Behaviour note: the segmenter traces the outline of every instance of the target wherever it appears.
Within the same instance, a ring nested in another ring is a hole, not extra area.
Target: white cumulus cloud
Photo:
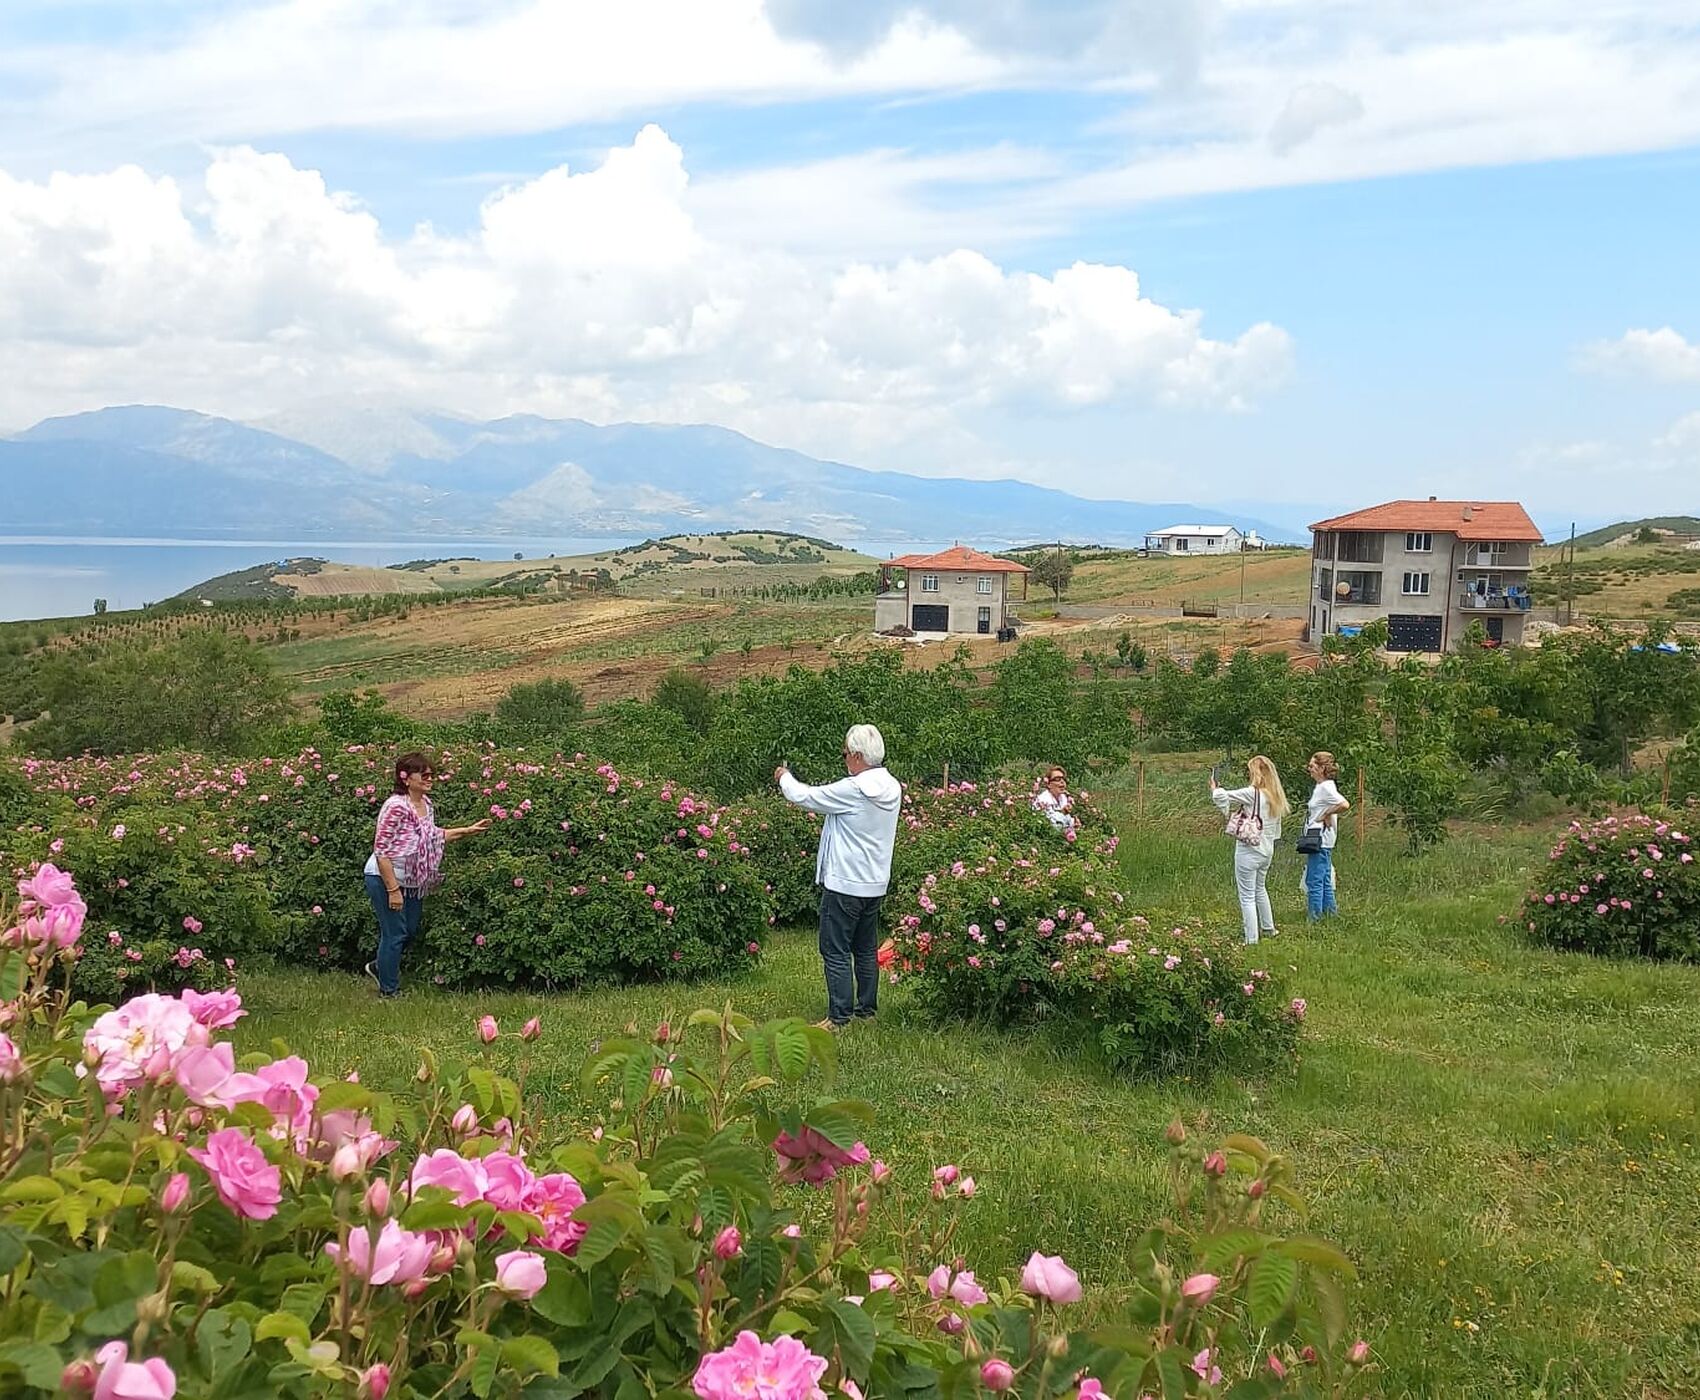
[[[1597,343],[1587,348],[1582,356],[1585,367],[1601,371],[1633,374],[1668,383],[1700,382],[1700,344],[1692,343],[1671,326],[1655,329],[1630,329],[1616,340]]]
[[[1046,276],[1003,267],[973,250],[884,262],[838,262],[710,236],[692,218],[684,153],[653,125],[588,169],[556,168],[487,197],[470,232],[450,237],[426,227],[392,237],[359,202],[281,156],[239,147],[214,153],[196,192],[136,168],[35,182],[0,178],[0,421],[19,423],[47,414],[121,401],[168,401],[244,417],[279,411],[312,394],[356,392],[486,414],[526,411],[677,421],[714,421],[813,451],[841,452],[929,442],[941,453],[973,443],[966,418],[983,408],[1019,402],[1055,411],[1113,400],[1234,411],[1278,386],[1290,370],[1293,345],[1281,328],[1258,323],[1227,339],[1206,334],[1202,314],[1153,302],[1129,267],[1077,263]],[[961,463],[936,459],[912,464],[941,471]]]

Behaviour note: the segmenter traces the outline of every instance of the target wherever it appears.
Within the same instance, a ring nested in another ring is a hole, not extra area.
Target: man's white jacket
[[[816,881],[826,889],[843,894],[865,897],[885,895],[889,884],[894,843],[902,799],[902,786],[883,766],[868,769],[823,786],[809,786],[797,780],[788,770],[781,776],[781,792],[791,803],[825,816],[817,861]]]

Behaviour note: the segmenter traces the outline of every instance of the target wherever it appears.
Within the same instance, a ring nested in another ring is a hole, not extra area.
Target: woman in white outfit
[[[1226,790],[1217,784],[1214,772],[1210,777],[1211,801],[1232,821],[1236,813],[1248,813],[1261,823],[1261,831],[1254,843],[1235,837],[1233,862],[1236,887],[1241,910],[1244,943],[1257,944],[1262,933],[1277,933],[1265,883],[1276,843],[1280,839],[1282,820],[1291,809],[1275,766],[1266,756],[1253,756],[1247,766],[1249,786]]]
[[[1066,832],[1076,827],[1078,821],[1072,814],[1072,799],[1067,790],[1066,773],[1059,767],[1053,767],[1046,772],[1043,783],[1032,800],[1033,809],[1041,813],[1058,829]]]

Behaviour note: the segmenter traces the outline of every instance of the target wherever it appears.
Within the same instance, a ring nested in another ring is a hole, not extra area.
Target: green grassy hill
[[[1651,517],[1615,523],[1576,537],[1575,544],[1581,548],[1593,548],[1619,543],[1656,543],[1655,539],[1636,539],[1642,530],[1648,530],[1659,536],[1670,534],[1700,536],[1700,517],[1683,515],[1679,516]]]

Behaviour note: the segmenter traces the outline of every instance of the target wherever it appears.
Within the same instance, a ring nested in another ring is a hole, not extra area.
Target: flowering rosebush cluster
[[[1089,1027],[1111,1064],[1144,1074],[1265,1062],[1291,1055],[1306,1011],[1304,1000],[1291,996],[1262,948],[1246,948],[1231,934],[1209,935],[1197,925],[1157,928],[1129,908],[1108,858],[1040,845],[989,846],[922,877],[911,904],[896,914],[900,978],[907,978],[919,1003],[936,1016],[991,1020],[999,1025],[1059,1016]]]
[[[356,745],[230,764],[193,756],[136,756],[122,759],[10,760],[35,796],[35,817],[0,835],[0,845],[17,861],[56,860],[80,871],[91,922],[123,940],[79,963],[77,989],[88,997],[111,997],[143,985],[169,989],[206,981],[196,950],[215,968],[255,956],[277,956],[295,965],[358,969],[373,954],[374,920],[362,878],[378,808],[391,789],[389,748]],[[799,834],[774,811],[736,813],[672,783],[627,775],[591,758],[472,746],[440,754],[434,802],[444,826],[491,818],[490,832],[452,847],[408,969],[450,986],[504,981],[549,985],[722,973],[757,953],[773,913],[772,874],[757,858],[757,843],[790,871]]]
[[[1700,961],[1700,848],[1682,820],[1668,820],[1634,811],[1595,820],[1572,822],[1554,845],[1535,885],[1526,893],[1519,917],[1530,937],[1554,946],[1605,955]]]
[[[299,1057],[236,1056],[224,1034],[246,1013],[236,992],[144,994],[110,1010],[71,1000],[61,975],[80,950],[40,931],[69,929],[82,896],[64,873],[45,866],[27,877],[12,926],[34,932],[0,951],[0,980],[17,988],[0,1052],[0,1390],[121,1400],[266,1396],[446,1397],[694,1394],[700,1400],[808,1400],[987,1391],[1033,1396],[1216,1395],[1247,1381],[1262,1395],[1345,1395],[1375,1373],[1367,1345],[1347,1342],[1341,1286],[1352,1266],[1332,1245],[1281,1230],[1279,1213],[1302,1207],[1285,1161],[1249,1138],[1208,1149],[1171,1127],[1177,1216],[1140,1241],[1137,1286],[1121,1325],[1088,1332],[1078,1309],[1090,1287],[1061,1257],[1033,1248],[1021,1269],[959,1258],[952,1239],[982,1187],[955,1163],[883,1162],[861,1141],[874,1116],[860,1101],[798,1101],[804,1078],[831,1073],[833,1037],[792,1018],[759,1026],[728,1008],[603,1041],[581,1075],[583,1130],[546,1136],[526,1085],[539,1019],[510,1034],[486,1016],[466,1032],[475,1063],[448,1067],[426,1052],[409,1089],[317,1077]]]

